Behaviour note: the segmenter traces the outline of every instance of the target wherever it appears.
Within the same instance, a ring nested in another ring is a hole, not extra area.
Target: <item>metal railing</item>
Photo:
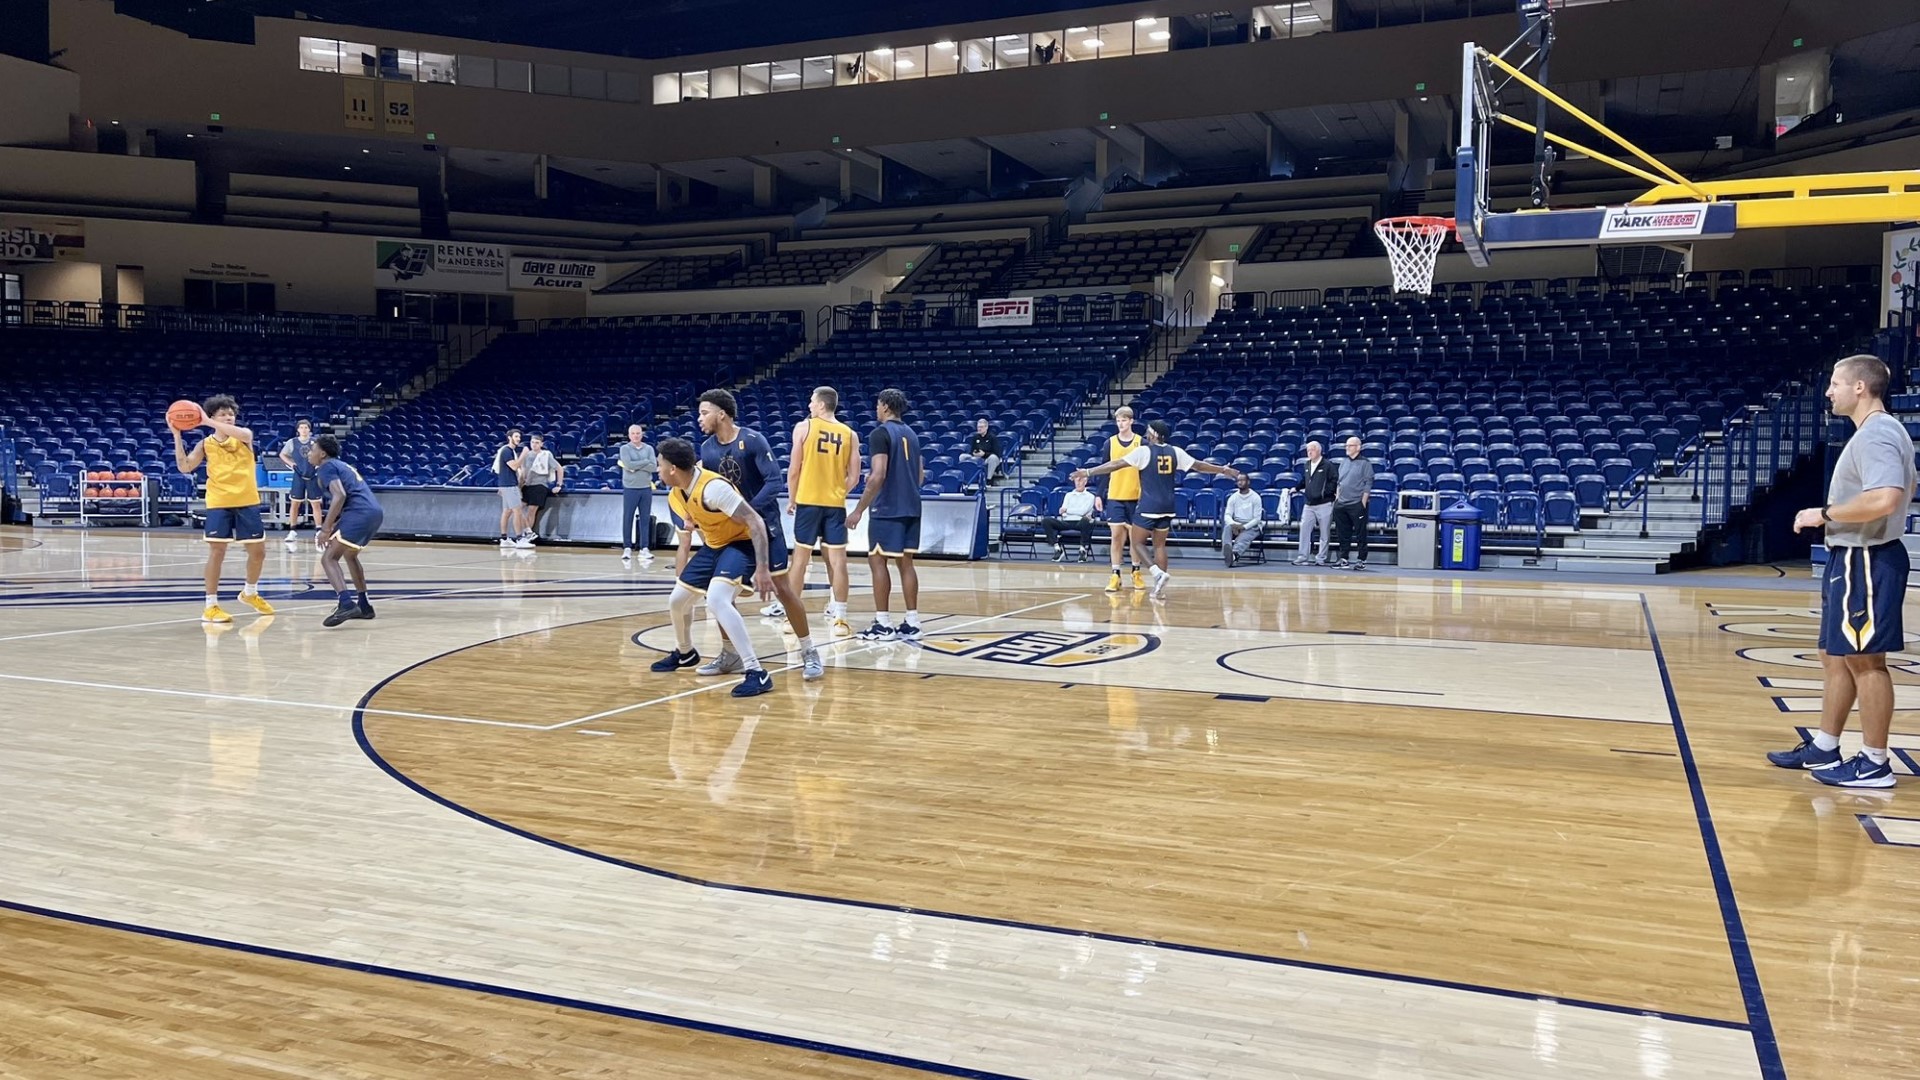
[[[1795,381],[1768,395],[1766,404],[1750,407],[1744,415],[1728,417],[1722,437],[1705,444],[1689,472],[1693,476],[1692,498],[1700,503],[1700,526],[1707,528],[1725,524],[1735,510],[1748,505],[1755,493],[1771,486],[1803,457],[1814,452],[1822,436],[1823,404],[1810,385]]]
[[[184,308],[72,301],[24,300],[0,304],[0,329],[32,329],[229,333],[269,336],[322,336],[411,340],[441,340],[440,327],[427,322],[378,320],[372,317],[324,313],[242,313],[197,311]]]
[[[928,302],[836,305],[831,309],[831,332],[870,330],[974,328],[977,324],[978,307],[973,299]],[[1119,292],[1107,294],[1070,294],[1055,298],[1033,297],[1033,326],[1068,325],[1118,321],[1163,323],[1167,316],[1167,304],[1157,295],[1141,292]]]

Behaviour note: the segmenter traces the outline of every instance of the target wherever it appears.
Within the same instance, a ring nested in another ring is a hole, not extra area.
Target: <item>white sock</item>
[[[827,616],[832,620],[840,620],[844,619],[846,612],[846,603],[838,601],[829,601],[826,607]]]
[[[253,596],[257,595],[257,586],[253,583],[246,583],[242,588],[239,595],[242,597]]]
[[[1875,765],[1887,765],[1889,757],[1889,751],[1884,748],[1863,747],[1863,751]]]
[[[892,626],[893,624],[890,613],[886,611],[875,611],[875,621],[882,626]]]
[[[1826,734],[1823,730],[1813,732],[1813,743],[1816,748],[1825,751],[1831,751],[1837,749],[1839,745],[1839,740],[1838,736]]]
[[[798,647],[803,653],[814,648],[814,644],[811,635],[798,639]]]
[[[917,609],[910,609],[905,612],[903,623],[905,624],[918,625],[920,620]]]
[[[208,593],[205,599],[205,606],[210,607],[217,606],[218,602],[217,594],[213,593]]]

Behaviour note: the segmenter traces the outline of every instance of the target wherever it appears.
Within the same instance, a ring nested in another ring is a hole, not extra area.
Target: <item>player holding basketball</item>
[[[692,643],[692,614],[697,595],[706,594],[709,610],[723,637],[723,656],[732,656],[734,665],[724,670],[744,671],[745,679],[731,691],[736,698],[764,694],[773,688],[771,677],[761,666],[736,601],[751,567],[754,590],[762,599],[774,590],[776,580],[770,561],[770,537],[765,518],[723,477],[701,466],[691,442],[669,437],[658,446],[660,476],[669,488],[669,506],[681,523],[675,585],[668,604],[675,638],[675,651],[652,664],[651,671],[666,673],[697,665],[700,658]],[[698,553],[691,550],[691,533],[697,528],[703,543]]]
[[[209,550],[204,576],[206,594],[202,622],[212,624],[231,623],[232,617],[218,605],[218,588],[227,545],[236,541],[247,548],[244,585],[239,599],[263,615],[273,615],[275,609],[258,594],[257,587],[265,559],[264,538],[252,430],[237,426],[237,402],[229,395],[216,395],[203,403],[201,425],[213,429],[214,434],[200,441],[190,452],[186,447],[182,430],[172,428],[177,466],[182,474],[192,475],[204,463],[207,468],[205,534]]]
[[[1824,674],[1821,730],[1790,750],[1768,753],[1769,761],[1778,767],[1811,770],[1813,778],[1829,786],[1884,788],[1895,786],[1888,747],[1895,692],[1885,654],[1904,649],[1903,608],[1910,562],[1903,540],[1904,516],[1916,488],[1913,442],[1902,424],[1889,413],[1884,403],[1890,377],[1888,366],[1876,356],[1860,354],[1837,361],[1826,392],[1833,414],[1851,419],[1857,428],[1842,450],[1829,483],[1826,506],[1800,510],[1794,521],[1795,531],[1824,528],[1829,557],[1823,580],[1819,654]],[[1862,751],[1848,759],[1841,756],[1838,742],[1857,700],[1861,718]]]
[[[784,614],[798,641],[805,680],[812,681],[824,676],[824,664],[810,634],[807,616],[787,572],[790,561],[778,503],[779,473],[768,442],[759,433],[736,425],[737,400],[725,389],[712,389],[700,395],[697,412],[700,429],[708,435],[700,450],[700,467],[727,480],[762,518],[768,535],[768,552],[779,610],[769,612],[770,618]],[[740,670],[741,658],[725,650],[696,673],[705,675],[720,675]]]
[[[1163,419],[1150,422],[1145,444],[1136,447],[1121,459],[1073,474],[1075,480],[1130,468],[1138,472],[1140,488],[1139,502],[1131,530],[1131,544],[1143,552],[1149,537],[1153,539],[1154,561],[1151,565],[1152,585],[1151,596],[1162,596],[1171,579],[1167,566],[1167,547],[1171,526],[1177,513],[1176,496],[1178,472],[1196,471],[1238,479],[1240,474],[1235,470],[1196,459],[1182,449],[1165,445],[1172,429]]]
[[[1110,563],[1113,573],[1104,591],[1117,592],[1122,586],[1121,569],[1124,552],[1133,588],[1144,589],[1146,585],[1141,568],[1148,564],[1143,542],[1133,538],[1139,535],[1133,528],[1141,495],[1141,476],[1136,468],[1115,466],[1102,472],[1111,472],[1105,503],[1107,520],[1110,525]],[[1135,415],[1131,407],[1122,406],[1113,414],[1118,432],[1108,440],[1109,462],[1121,462],[1145,441],[1133,431]]]
[[[338,459],[340,447],[336,437],[326,433],[313,442],[308,454],[320,489],[327,492],[330,502],[324,521],[319,525],[319,537],[324,547],[320,565],[338,595],[338,607],[324,619],[323,625],[331,628],[351,619],[372,619],[376,616],[368,600],[366,581],[358,553],[371,543],[383,519],[383,510],[357,469]],[[341,565],[344,561],[353,578],[354,589],[348,590]]]
[[[796,547],[792,553],[791,590],[798,597],[803,591],[809,558],[814,544],[823,544],[831,594],[826,611],[832,634],[837,637],[853,633],[845,617],[850,585],[845,551],[847,542],[846,497],[859,480],[861,452],[858,434],[835,418],[839,396],[832,386],[816,387],[809,400],[809,418],[795,425],[788,477]]]
[[[918,582],[914,562],[920,540],[922,506],[921,487],[925,483],[924,460],[916,433],[901,420],[909,405],[903,391],[890,387],[879,393],[874,414],[879,422],[868,435],[870,472],[863,494],[847,520],[849,530],[855,528],[870,506],[874,514],[869,527],[869,558],[875,607],[875,622],[857,636],[865,641],[917,640],[921,633],[917,608]],[[905,609],[902,623],[896,629],[889,613],[891,585],[887,564],[889,558],[898,561]]]

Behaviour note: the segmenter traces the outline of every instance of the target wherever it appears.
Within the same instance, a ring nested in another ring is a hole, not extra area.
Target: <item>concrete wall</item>
[[[0,54],[0,101],[6,104],[0,111],[0,145],[64,148],[70,145],[72,121],[80,111],[80,77],[73,72]]]
[[[191,213],[196,202],[196,174],[194,162],[57,150],[0,147],[0,200],[58,204],[66,206],[146,207]]]

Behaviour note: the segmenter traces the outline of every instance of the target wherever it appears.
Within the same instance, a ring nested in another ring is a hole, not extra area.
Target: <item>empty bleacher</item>
[[[510,427],[543,436],[563,463],[624,438],[627,425],[683,408],[703,388],[730,384],[795,349],[804,335],[796,312],[756,318],[674,316],[587,321],[502,337],[444,383],[387,412],[350,438],[345,452],[376,482],[394,484],[441,484],[461,475],[476,485],[491,484],[490,456]],[[617,476],[600,476],[591,468],[572,478],[574,487],[617,486]]]
[[[1001,274],[1024,251],[1025,245],[1013,240],[987,240],[943,243],[937,254],[918,267],[895,288],[896,293],[918,294],[973,293]]]
[[[713,288],[776,287],[819,285],[837,279],[860,264],[878,249],[870,247],[853,247],[783,249],[762,262],[737,271],[712,283]]]
[[[741,264],[740,255],[728,253],[673,256],[662,257],[637,269],[600,291],[610,294],[674,291],[709,287],[716,280],[734,272]]]
[[[1353,256],[1371,240],[1370,222],[1361,218],[1340,218],[1273,222],[1265,227],[1240,260],[1244,263],[1268,263],[1348,258]]]
[[[1015,272],[1000,283],[1002,288],[1029,290],[1094,288],[1146,282],[1177,269],[1197,235],[1194,230],[1173,228],[1087,233],[1073,236],[1023,270],[1016,263]]]

